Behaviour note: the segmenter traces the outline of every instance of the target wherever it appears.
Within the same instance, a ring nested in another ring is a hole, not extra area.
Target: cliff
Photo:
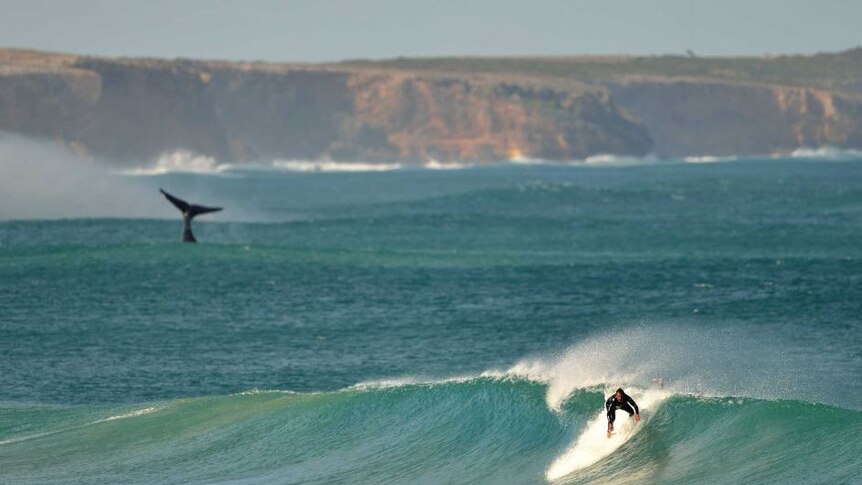
[[[698,80],[657,79],[608,83],[617,102],[648,127],[654,142],[653,151],[660,156],[767,154],[785,152],[801,147],[816,147],[827,146],[856,149],[862,147],[862,100],[860,96],[844,95],[817,88],[812,88]]]
[[[597,154],[676,156],[769,153],[807,146],[862,147],[862,56],[859,52],[779,59],[709,60],[674,58],[429,59],[309,65],[100,58],[0,49],[0,130],[56,140],[84,153],[122,163],[135,164],[150,161],[163,153],[182,149],[228,161],[252,161],[278,158],[421,162],[436,160],[491,161],[521,157],[561,160],[581,159]]]

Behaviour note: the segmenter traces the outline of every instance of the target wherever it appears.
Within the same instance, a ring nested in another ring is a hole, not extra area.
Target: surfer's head
[[[622,388],[618,388],[615,392],[615,399],[618,401],[622,401],[625,395],[625,393]]]

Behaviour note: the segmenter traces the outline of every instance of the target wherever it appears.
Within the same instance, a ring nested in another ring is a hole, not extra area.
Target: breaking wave
[[[272,170],[301,173],[339,173],[384,172],[411,169],[442,170],[461,170],[493,165],[495,163],[479,164],[470,162],[430,160],[424,163],[342,162],[323,160],[293,160],[277,159],[270,162],[236,164],[220,162],[212,156],[202,155],[186,150],[176,150],[162,155],[155,161],[144,166],[125,170],[122,174],[150,176],[174,173],[219,174],[248,170]],[[638,166],[667,163],[707,164],[739,161],[742,157],[703,155],[664,160],[651,155],[643,157],[622,156],[609,154],[597,154],[580,160],[554,161],[517,156],[497,163],[501,165],[540,165],[560,167],[615,167]],[[829,147],[811,148],[802,147],[789,153],[746,157],[751,161],[788,158],[844,161],[862,159],[862,150],[838,149]]]
[[[185,150],[179,150],[163,154],[152,164],[144,167],[132,168],[122,172],[127,175],[162,175],[172,173],[194,173],[198,174],[221,173],[234,167],[230,164],[219,163],[214,157],[198,154]]]
[[[402,164],[398,163],[372,163],[350,162],[313,161],[291,160],[276,160],[272,162],[272,166],[278,169],[295,172],[380,172],[398,170],[402,168]]]
[[[468,168],[472,168],[474,165],[470,163],[466,162],[458,162],[454,161],[446,162],[441,162],[434,160],[430,160],[422,165],[423,168],[431,170],[459,170]]]
[[[750,481],[774,483],[850,483],[861,447],[857,440],[835,440],[835,436],[855,437],[862,429],[862,413],[800,401],[777,401],[726,396],[705,397],[661,391],[631,390],[645,417],[637,425],[624,414],[617,419],[617,436],[606,438],[601,404],[613,385],[574,389],[555,411],[545,406],[546,383],[511,377],[480,377],[450,382],[361,387],[322,393],[258,392],[171,401],[133,411],[48,408],[0,407],[0,417],[6,425],[0,435],[0,461],[6,478],[15,483],[319,483],[709,483],[728,484]]]
[[[817,148],[801,147],[791,152],[789,155],[792,158],[816,159],[842,161],[845,160],[858,160],[862,159],[862,150],[848,149],[844,149],[826,146]]]
[[[651,155],[640,157],[624,156],[609,154],[599,154],[587,157],[580,163],[588,165],[596,165],[605,166],[609,165],[614,166],[625,166],[651,164],[659,161],[655,156]]]
[[[731,162],[736,161],[740,158],[736,156],[712,156],[706,155],[704,156],[688,156],[683,158],[683,161],[687,163],[710,163]]]
[[[743,343],[727,328],[713,334],[654,326],[598,335],[578,343],[558,355],[526,359],[506,369],[440,379],[413,376],[365,382],[338,391],[301,393],[258,389],[237,394],[184,399],[119,407],[59,407],[0,404],[0,468],[12,483],[309,483],[677,483],[849,483],[855,479],[862,443],[853,438],[862,432],[862,412],[817,403],[796,386],[788,386],[773,369],[792,364],[780,360],[758,361],[754,352],[760,342]],[[643,419],[637,424],[624,413],[618,414],[615,436],[606,437],[603,401],[620,384],[638,401]],[[659,371],[668,385],[650,383]]]

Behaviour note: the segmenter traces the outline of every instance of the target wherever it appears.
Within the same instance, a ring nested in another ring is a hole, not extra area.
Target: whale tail
[[[187,202],[168,193],[160,188],[160,191],[176,208],[182,212],[184,221],[183,242],[197,242],[192,232],[191,226],[191,222],[194,217],[203,214],[224,210],[220,207],[208,207],[192,204]]]
[[[192,218],[198,215],[224,210],[220,207],[208,207],[192,204],[191,204],[168,193],[160,188],[160,192],[178,209],[183,213],[183,215]]]

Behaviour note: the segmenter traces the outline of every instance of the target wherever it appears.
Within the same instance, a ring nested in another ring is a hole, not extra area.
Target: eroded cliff
[[[653,145],[646,130],[617,108],[604,88],[590,88],[578,83],[544,83],[531,80],[494,79],[481,76],[460,76],[321,67],[88,58],[72,56],[49,56],[40,64],[40,54],[7,52],[0,75],[0,129],[63,141],[83,152],[121,162],[133,163],[153,159],[162,153],[182,149],[234,161],[280,158],[422,162],[432,159],[490,161],[522,156],[552,159],[578,159],[597,153],[646,154]]]
[[[862,99],[857,96],[835,93],[823,89],[690,79],[640,79],[631,81],[609,83],[613,95],[618,102],[647,126],[655,142],[654,151],[660,156],[763,154],[788,151],[800,147],[831,146],[849,148],[862,148]]]
[[[862,95],[854,91],[859,52],[851,51],[840,57],[769,60],[709,61],[672,58],[464,59],[306,65],[97,58],[0,49],[0,130],[56,140],[84,153],[121,163],[143,163],[180,148],[226,161],[257,161],[277,158],[417,162],[432,160],[492,161],[523,157],[557,160],[581,159],[596,154],[681,156],[692,155],[758,154],[826,145],[862,149]],[[842,70],[830,79],[828,71],[815,78],[801,76],[793,66],[812,62]],[[788,83],[774,82],[783,75]]]

